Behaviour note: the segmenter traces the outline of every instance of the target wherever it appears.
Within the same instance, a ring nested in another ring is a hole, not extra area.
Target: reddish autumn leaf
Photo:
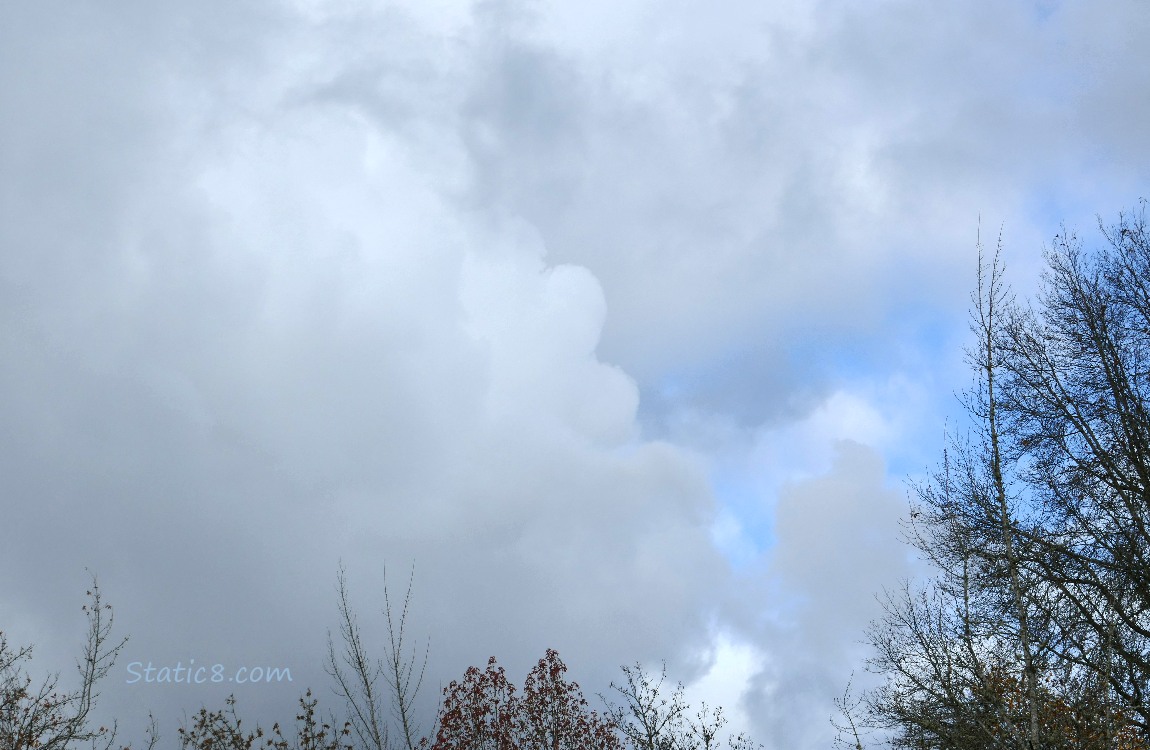
[[[471,666],[461,682],[454,681],[445,688],[438,723],[439,729],[430,750],[623,750],[613,720],[591,711],[577,683],[567,681],[564,676],[567,670],[556,651],[549,649],[528,676],[520,697],[493,656],[484,672]]]

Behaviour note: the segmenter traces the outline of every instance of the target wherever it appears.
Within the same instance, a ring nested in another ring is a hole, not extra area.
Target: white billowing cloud
[[[754,730],[771,748],[827,746],[834,734],[827,720],[834,712],[833,698],[839,697],[866,652],[860,642],[867,623],[881,614],[875,595],[884,586],[892,585],[910,573],[906,551],[898,536],[898,520],[906,508],[902,495],[887,485],[881,458],[869,447],[850,441],[839,442],[833,466],[826,474],[787,486],[779,497],[775,521],[776,543],[766,558],[764,596],[775,602],[771,617],[760,625],[759,643],[764,652],[762,670],[754,677],[746,698]]]
[[[884,461],[883,454],[898,456],[903,464],[922,458],[929,446],[903,447],[896,441],[916,425],[911,415],[924,407],[924,394],[915,391],[907,377],[896,375],[879,388],[857,384],[834,392],[802,419],[780,428],[752,432],[715,424],[709,425],[713,480],[722,509],[712,525],[713,542],[735,566],[738,593],[726,610],[732,629],[712,635],[712,677],[700,680],[696,697],[707,693],[746,722],[732,722],[732,729],[747,730],[769,748],[827,746],[834,732],[827,719],[835,712],[833,700],[841,695],[853,672],[862,672],[867,651],[861,642],[867,624],[880,613],[875,594],[912,573],[907,547],[901,542],[899,520],[906,511],[906,490]],[[854,678],[855,691],[872,683],[866,674]],[[721,673],[725,688],[716,687]]]
[[[761,464],[776,467],[778,481],[793,481],[808,478],[816,473],[823,473],[829,466],[833,450],[838,441],[847,440],[870,446],[879,446],[889,442],[894,426],[889,415],[882,414],[875,405],[859,394],[840,390],[833,393],[803,420],[776,431],[763,431],[755,448],[755,457]]]
[[[525,257],[467,256],[461,275],[461,295],[468,333],[478,341],[489,362],[486,408],[491,417],[512,424],[555,418],[580,437],[606,447],[618,447],[637,437],[634,422],[639,397],[635,385],[620,369],[598,362],[595,353],[607,306],[597,280],[584,268],[572,266],[545,268],[538,254],[528,247]],[[551,425],[539,425],[540,429],[551,429]]]
[[[753,720],[744,694],[752,687],[752,681],[763,668],[761,650],[751,643],[735,639],[732,634],[723,632],[715,634],[712,646],[713,651],[706,656],[711,666],[707,672],[685,687],[684,696],[692,708],[690,719],[695,719],[704,704],[712,710],[720,707],[726,723],[720,735],[720,742],[744,732],[749,733]]]
[[[320,668],[326,629],[335,621],[334,575],[341,558],[366,621],[378,603],[379,573],[390,563],[393,591],[413,561],[417,572],[412,631],[434,644],[422,712],[431,714],[438,686],[494,653],[519,676],[549,647],[557,647],[589,690],[615,677],[617,665],[634,658],[682,661],[694,651],[722,591],[724,564],[708,538],[714,507],[701,461],[688,450],[642,437],[636,424],[638,388],[621,369],[598,359],[598,340],[610,307],[595,276],[583,266],[552,264],[530,223],[459,210],[453,191],[466,178],[467,162],[452,157],[450,133],[389,131],[345,105],[307,95],[282,69],[239,68],[227,85],[260,91],[248,110],[200,113],[170,125],[145,157],[167,165],[122,187],[127,197],[100,217],[107,232],[75,236],[95,274],[20,275],[33,300],[28,318],[5,317],[5,425],[16,436],[2,459],[13,483],[16,535],[5,539],[4,603],[34,613],[18,636],[39,641],[45,663],[70,659],[71,622],[85,564],[100,573],[121,627],[134,636],[124,662],[287,666],[297,683],[236,692],[256,718],[279,717],[302,688],[327,684]],[[168,734],[182,712],[222,702],[226,685],[172,689],[113,680],[104,697],[129,728],[140,705],[154,708]],[[26,253],[53,255],[52,236],[29,231]],[[423,137],[444,138],[444,149],[424,148]]]
[[[679,425],[675,435],[688,430],[710,448],[712,475],[721,506],[711,530],[716,545],[739,567],[755,563],[759,554],[777,540],[775,524],[776,500],[787,487],[809,481],[830,471],[840,453],[839,444],[848,441],[869,447],[898,462],[898,471],[920,472],[933,458],[931,441],[916,443],[906,440],[919,426],[925,411],[935,408],[915,377],[897,372],[882,384],[852,383],[830,393],[802,418],[779,426],[765,426],[755,430],[741,429],[722,419],[711,419],[709,426]]]
[[[833,2],[727,6],[722,11],[683,4],[641,3],[622,8],[595,3],[532,8],[513,33],[480,35],[474,43],[484,64],[472,69],[460,125],[478,169],[475,201],[531,219],[557,260],[587,265],[601,281],[614,311],[605,328],[603,352],[652,390],[669,372],[712,373],[723,363],[745,374],[696,383],[681,396],[702,408],[719,408],[755,424],[778,416],[784,399],[764,398],[762,384],[830,386],[819,369],[789,358],[794,348],[815,336],[839,350],[865,336],[869,366],[877,367],[898,345],[892,331],[925,308],[961,312],[973,273],[973,242],[979,215],[992,228],[1006,221],[1009,246],[1030,258],[1058,213],[1089,224],[1090,207],[1109,200],[1124,206],[1145,175],[1135,139],[1107,139],[1103,149],[1091,96],[1123,88],[1101,71],[1135,54],[1123,45],[1103,56],[1109,24],[1122,17],[1132,28],[1143,28],[1146,14],[1135,2],[1113,7],[1105,20],[1080,18],[1089,6],[1068,2],[1043,18],[1026,7],[951,2],[927,11],[902,1],[864,8]],[[1030,276],[1034,264],[1026,260],[1014,270]],[[1080,50],[1073,61],[1063,55],[1067,46]]]

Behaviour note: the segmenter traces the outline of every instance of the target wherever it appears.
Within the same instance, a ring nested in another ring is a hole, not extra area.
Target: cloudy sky
[[[438,687],[494,654],[517,681],[552,646],[589,693],[605,690],[623,663],[661,664],[771,749],[828,747],[832,704],[867,653],[859,643],[880,589],[916,572],[897,536],[910,478],[934,464],[968,376],[962,358],[977,239],[1003,236],[1011,283],[1023,296],[1035,288],[1044,249],[1063,221],[1094,242],[1096,218],[1135,208],[1150,179],[1150,8],[1143,2],[1027,1],[791,0],[752,2],[474,0],[44,1],[0,5],[0,625],[14,643],[37,643],[33,670],[60,670],[68,683],[84,634],[85,567],[95,573],[129,643],[103,689],[103,707],[134,740],[154,710],[166,745],[183,716],[235,693],[243,715],[290,719],[294,699],[309,685],[335,706],[322,667],[341,560],[370,644],[381,645],[382,570],[400,593],[414,565],[411,632],[431,648],[421,710],[433,716]],[[129,664],[290,668],[292,684],[130,685]]]

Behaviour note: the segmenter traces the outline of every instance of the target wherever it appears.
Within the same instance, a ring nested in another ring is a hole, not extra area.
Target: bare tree
[[[981,254],[971,319],[977,344],[967,353],[977,381],[962,401],[974,424],[970,437],[949,440],[939,471],[915,489],[917,498],[907,525],[908,538],[937,572],[925,587],[886,593],[884,616],[870,627],[867,638],[876,651],[869,668],[887,677],[886,683],[863,697],[863,722],[889,731],[891,746],[910,748],[1106,749],[1146,747],[1146,687],[1150,682],[1150,442],[1146,405],[1150,374],[1150,252],[1144,222],[1121,220],[1118,228],[1105,233],[1111,247],[1087,257],[1075,241],[1057,237],[1038,310],[1016,306],[1004,288],[998,254],[987,264]],[[855,717],[860,706],[843,703],[844,725],[857,749],[862,746]]]
[[[683,694],[684,686],[679,682],[668,693],[663,689],[666,678],[665,663],[657,679],[645,672],[639,663],[632,666],[623,666],[624,680],[622,684],[611,683],[611,688],[622,696],[624,703],[618,704],[601,696],[610,709],[608,713],[633,750],[712,750],[718,747],[718,733],[727,723],[721,707],[711,708],[704,703],[693,716]],[[756,746],[745,733],[730,737],[727,743],[732,750],[755,750]]]
[[[977,342],[968,352],[968,361],[977,374],[976,385],[962,400],[975,425],[972,437],[951,440],[940,467],[927,482],[914,487],[918,499],[907,524],[908,540],[938,572],[926,588],[915,591],[907,584],[899,591],[885,593],[883,618],[869,628],[868,639],[875,650],[869,669],[888,676],[887,683],[867,696],[869,719],[894,733],[891,742],[895,747],[998,748],[1033,750],[1045,746],[1039,719],[1037,622],[1032,622],[1034,583],[1020,564],[1024,552],[1018,540],[1017,499],[1008,491],[1008,468],[1004,466],[997,402],[998,351],[994,342],[1002,311],[1009,300],[1002,284],[998,254],[987,264],[979,242],[978,285],[972,299],[971,327]],[[1018,670],[1022,673],[1022,696],[1003,694],[994,687],[999,674]]]
[[[341,567],[338,574],[338,601],[342,649],[338,654],[330,632],[328,638],[328,660],[326,671],[335,681],[337,693],[345,702],[350,723],[360,747],[369,750],[415,750],[420,746],[421,730],[415,719],[414,702],[422,685],[430,644],[425,647],[419,673],[415,672],[417,652],[407,647],[407,625],[414,578],[414,568],[411,573],[401,609],[397,614],[393,607],[385,569],[383,575],[384,613],[387,625],[388,638],[383,659],[373,660],[368,654],[356,616],[349,602],[345,570]],[[385,715],[384,702],[389,699],[389,716]]]
[[[665,663],[657,680],[645,672],[637,662],[634,666],[622,666],[626,684],[611,683],[611,687],[623,697],[625,703],[618,705],[603,698],[611,706],[610,714],[634,750],[684,750],[689,740],[687,717],[688,707],[683,696],[683,684],[678,682],[667,697],[664,692],[663,685],[666,679],[666,668]]]
[[[258,724],[254,730],[244,731],[242,719],[237,715],[234,696],[228,696],[225,709],[210,711],[202,707],[190,726],[182,726],[177,730],[182,750],[256,750],[260,748],[267,750],[352,750],[353,746],[346,742],[351,733],[350,722],[337,730],[332,723],[321,722],[316,715],[317,700],[309,689],[299,700],[300,712],[296,717],[296,736],[294,742],[286,738],[277,722],[267,734]]]
[[[13,649],[0,631],[0,750],[65,750],[84,744],[107,750],[115,744],[117,725],[91,727],[90,717],[99,697],[98,686],[110,671],[128,639],[111,640],[113,621],[112,606],[103,601],[97,578],[93,574],[83,609],[87,617],[88,629],[82,657],[76,661],[81,684],[74,691],[66,692],[59,687],[59,673],[51,674],[36,687],[23,666],[32,658],[32,645]],[[154,720],[150,724],[148,748],[153,748],[157,739]]]
[[[1048,269],[1037,309],[1019,310],[998,339],[1004,375],[1001,408],[1014,454],[1026,467],[1025,479],[1044,522],[1029,532],[1036,552],[1028,563],[1049,587],[1046,614],[1060,626],[1059,657],[1104,680],[1113,698],[1150,741],[1150,554],[1150,239],[1143,209],[1135,217],[1119,216],[1118,225],[1108,228],[1098,223],[1106,242],[1088,253],[1076,236],[1062,232],[1047,255]]]
[[[854,674],[849,680],[842,696],[834,701],[842,723],[834,717],[830,717],[830,722],[836,731],[835,746],[850,748],[850,750],[864,750],[862,735],[864,728],[860,726],[859,715],[863,708],[864,700],[852,695],[852,686]]]

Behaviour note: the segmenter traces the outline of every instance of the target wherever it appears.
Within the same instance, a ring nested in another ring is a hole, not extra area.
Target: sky
[[[1044,249],[1064,225],[1096,243],[1098,222],[1135,209],[1150,180],[1149,7],[1143,2],[909,0],[752,2],[467,0],[46,1],[0,5],[0,626],[13,644],[35,643],[32,672],[58,671],[69,686],[86,627],[80,608],[94,572],[128,643],[101,690],[101,715],[117,717],[122,739],[138,741],[151,710],[167,745],[182,719],[235,693],[239,713],[265,723],[292,716],[295,699],[310,685],[325,707],[338,707],[323,668],[341,564],[370,648],[383,648],[383,570],[394,598],[414,576],[408,634],[429,655],[420,716],[433,718],[440,687],[494,654],[516,682],[552,647],[595,704],[626,663],[661,667],[769,749],[829,747],[834,700],[851,680],[866,685],[864,632],[882,588],[922,573],[898,535],[913,481],[932,467],[962,414],[954,395],[971,381],[963,357],[979,242],[1002,245],[1010,283],[1024,299],[1038,288]],[[292,683],[148,684],[128,670],[191,661],[224,669],[289,668]]]

